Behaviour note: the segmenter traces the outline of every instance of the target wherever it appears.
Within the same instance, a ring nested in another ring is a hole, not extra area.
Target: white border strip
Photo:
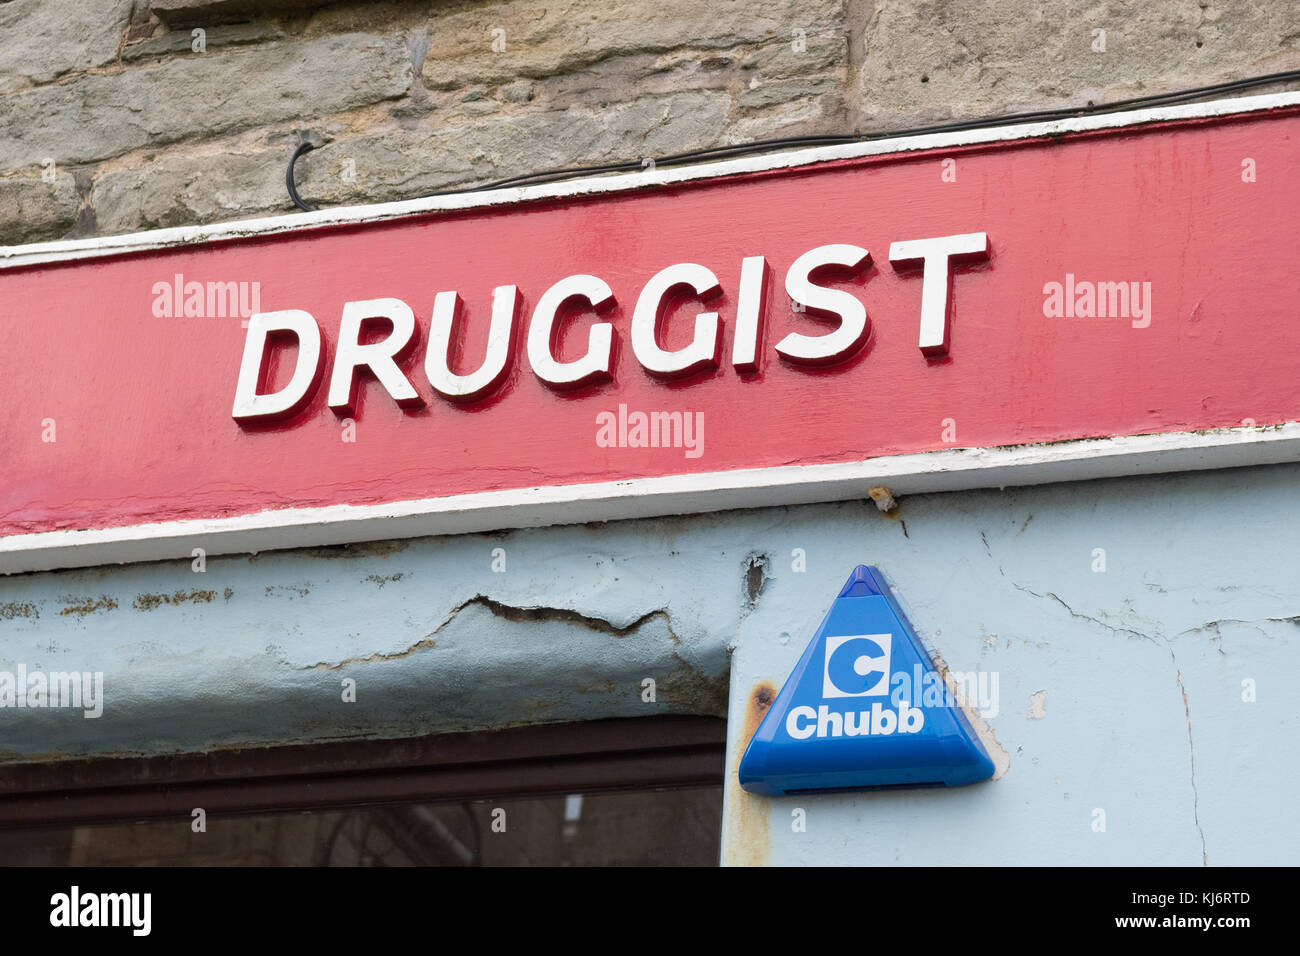
[[[288,508],[222,519],[176,521],[110,529],[46,532],[0,538],[0,574],[119,563],[190,558],[194,547],[214,555],[598,521],[641,518],[866,498],[869,487],[884,484],[896,495],[1024,485],[1300,461],[1300,421],[1280,425],[1081,440],[1046,444],[948,450],[874,458],[859,462],[764,468],[468,494],[379,505]]]
[[[604,194],[752,172],[790,168],[833,160],[1044,137],[1162,122],[1255,113],[1300,105],[1300,91],[1214,100],[1209,102],[1108,113],[1060,120],[883,139],[868,142],[802,149],[677,168],[570,180],[562,182],[394,202],[345,207],[218,224],[169,228],[125,235],[0,247],[0,269],[287,232],[303,229],[384,221],[422,213],[505,205],[534,200]]]

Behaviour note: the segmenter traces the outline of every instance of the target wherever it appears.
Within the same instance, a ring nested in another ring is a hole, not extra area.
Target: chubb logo
[[[892,635],[887,634],[835,636],[826,638],[823,697],[827,699],[847,697],[882,696],[888,694],[892,644]]]
[[[822,703],[817,709],[805,705],[792,708],[787,714],[785,728],[790,737],[797,740],[832,737],[918,733],[924,725],[924,713],[906,701],[900,701],[897,710],[888,706],[893,636],[889,634],[860,635],[830,636],[826,638],[822,694],[824,699],[881,697],[885,700],[873,702],[869,710],[839,712]]]

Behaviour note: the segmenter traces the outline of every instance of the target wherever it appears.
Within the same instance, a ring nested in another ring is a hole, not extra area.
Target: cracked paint
[[[1013,580],[1012,584],[1016,589],[1041,599],[1051,599],[1067,611],[1073,617],[1097,625],[1117,634],[1122,634],[1127,636],[1154,643],[1159,643],[1155,637],[1132,629],[1116,626],[1094,617],[1077,612],[1056,594],[1051,592],[1045,593],[1039,593]]]
[[[1291,701],[1278,691],[1242,702],[1241,679],[1300,672],[1300,580],[1286,555],[1293,554],[1300,464],[1264,467],[1078,485],[908,496],[906,535],[889,526],[871,500],[471,535],[212,559],[197,577],[186,560],[0,578],[0,661],[105,671],[111,720],[70,722],[51,712],[8,711],[0,747],[9,762],[415,736],[551,721],[730,712],[724,845],[726,862],[1078,865],[1200,864],[1214,833],[1217,864],[1283,864],[1300,837],[1289,811],[1300,759]],[[734,777],[740,754],[777,686],[754,696],[768,676],[788,673],[850,569],[861,563],[879,565],[895,586],[915,627],[967,667],[984,660],[999,671],[1003,714],[985,723],[966,711],[1000,774],[1015,754],[1018,771],[970,788],[800,796],[810,822],[806,833],[790,832],[791,799],[746,798]],[[66,607],[107,600],[129,610],[141,595],[171,606],[180,593],[180,614],[59,613]],[[1053,680],[1053,720],[1025,718],[1031,695]],[[1094,834],[1080,808],[1107,807],[1111,834]],[[1093,574],[1087,557],[1096,545],[1107,548],[1112,572]],[[500,545],[509,553],[509,574],[492,574],[490,551]],[[339,677],[358,677],[357,703],[340,702]],[[794,547],[807,549],[806,572],[786,570]],[[212,590],[213,601],[186,599],[195,581]],[[640,682],[655,678],[658,701],[642,701]],[[1170,668],[1184,700],[1176,709],[1168,684]],[[1191,727],[1190,695],[1196,689],[1199,715]]]
[[[1182,672],[1177,671],[1177,683],[1182,696],[1187,727],[1190,767],[1190,779],[1193,795],[1193,814],[1194,820],[1201,844],[1202,866],[1208,866],[1208,860],[1205,836],[1199,817],[1199,796],[1196,783],[1195,749],[1193,741],[1189,701],[1188,695],[1184,684]]]
[[[436,629],[434,633],[446,626],[468,607],[476,605],[483,607],[495,615],[509,621],[520,622],[552,621],[577,624],[594,631],[617,637],[623,637],[636,632],[645,624],[656,619],[663,620],[670,635],[675,641],[679,641],[672,629],[670,616],[666,610],[661,608],[645,612],[626,625],[617,625],[606,619],[585,614],[572,609],[542,606],[512,606],[479,594],[457,605]]]
[[[516,623],[545,621],[574,624],[595,632],[621,638],[636,633],[646,624],[655,620],[662,620],[673,644],[680,646],[681,640],[673,630],[670,616],[664,608],[647,611],[626,625],[616,625],[606,619],[585,614],[571,609],[539,606],[522,607],[509,605],[483,595],[478,594],[456,605],[433,630],[422,639],[401,650],[354,656],[335,662],[321,661],[299,669],[308,670],[335,670],[348,665],[401,659],[417,651],[436,647],[434,636],[450,625],[468,608],[477,606],[486,609],[496,617]],[[682,660],[674,649],[672,656],[687,670],[693,669],[692,665]],[[671,691],[672,681],[660,682],[661,690]]]

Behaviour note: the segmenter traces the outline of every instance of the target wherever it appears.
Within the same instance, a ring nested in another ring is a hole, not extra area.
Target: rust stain
[[[775,699],[778,691],[770,681],[764,680],[755,685],[751,693],[746,711],[745,720],[742,730],[743,741],[740,745],[740,753],[746,748]]]
[[[82,602],[70,604],[60,611],[61,616],[75,614],[84,616],[99,610],[110,610],[118,608],[118,603],[112,598],[103,594],[98,600],[89,598]]]
[[[874,486],[869,490],[867,498],[862,499],[862,503],[869,507],[870,511],[901,525],[904,512],[902,499],[894,496],[892,490],[884,486]]]
[[[740,787],[737,773],[733,772],[728,779],[732,806],[727,833],[727,863],[734,866],[764,866],[769,864],[771,853],[770,818],[771,807],[768,799],[746,792]],[[747,702],[744,719],[734,755],[733,766],[738,768],[742,756],[777,696],[778,690],[770,681],[764,680],[754,685]]]
[[[151,611],[164,604],[175,606],[186,603],[211,603],[216,597],[216,590],[192,590],[188,592],[180,589],[172,594],[139,594],[133,603],[135,609],[141,611]]]

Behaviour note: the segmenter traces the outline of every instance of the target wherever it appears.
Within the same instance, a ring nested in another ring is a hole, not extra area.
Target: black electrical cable
[[[1132,108],[1168,105],[1207,96],[1216,96],[1269,84],[1300,81],[1300,69],[1276,73],[1161,94],[1153,94],[1109,103],[1070,108],[1058,108],[999,115],[913,128],[888,130],[869,134],[824,134],[780,138],[687,151],[650,160],[654,167],[675,165],[723,157],[805,146],[836,145],[898,137],[963,131],[1030,121],[1046,121],[1114,112]],[[535,185],[602,173],[639,171],[647,165],[646,159],[635,159],[592,166],[558,168],[510,177],[476,186],[427,193],[426,198],[478,192],[526,184]],[[294,183],[294,165],[299,157],[315,147],[304,141],[293,153],[286,171],[286,186],[295,205],[305,211],[313,211],[299,196]]]
[[[285,177],[287,189],[292,200],[297,207],[305,211],[312,211],[312,207],[308,206],[300,197],[296,189],[294,178],[294,167],[297,160],[300,156],[314,148],[311,142],[304,141],[297,147],[290,160],[287,168]]]

